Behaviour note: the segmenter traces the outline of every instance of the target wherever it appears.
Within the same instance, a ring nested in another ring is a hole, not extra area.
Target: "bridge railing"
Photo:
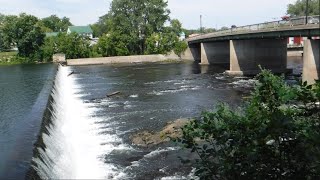
[[[283,20],[267,22],[256,24],[249,25],[237,27],[229,28],[231,29],[218,31],[211,33],[208,34],[213,35],[219,36],[220,35],[236,33],[247,32],[251,32],[270,29],[270,30],[288,27],[305,25],[306,17],[299,17],[295,18],[291,18],[288,20]],[[317,16],[308,16],[308,24],[319,24],[320,22],[320,15],[315,15]],[[194,37],[195,38],[198,36]]]

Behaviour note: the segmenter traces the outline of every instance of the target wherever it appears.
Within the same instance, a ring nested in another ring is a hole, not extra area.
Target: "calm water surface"
[[[51,90],[56,68],[53,64],[46,64],[44,65],[26,65],[0,66],[0,179],[23,179],[27,170],[29,168],[32,155],[33,143],[36,141],[44,110],[45,110],[49,94]]]

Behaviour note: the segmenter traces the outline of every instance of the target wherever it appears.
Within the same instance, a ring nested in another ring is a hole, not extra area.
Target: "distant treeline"
[[[99,22],[91,26],[93,28],[95,36],[100,38],[97,43],[93,43],[92,39],[75,33],[66,34],[69,25],[73,25],[67,17],[60,18],[54,15],[41,19],[34,16],[23,13],[18,16],[10,15],[0,15],[0,51],[6,51],[14,49],[18,51],[16,60],[30,62],[39,61],[44,62],[51,61],[53,53],[65,53],[67,58],[81,58],[103,56],[138,55],[149,54],[164,54],[173,51],[179,56],[187,47],[187,44],[179,38],[182,31],[182,24],[176,19],[170,19],[169,15],[170,13],[167,2],[162,0],[158,1],[144,0],[144,3],[127,0],[113,0],[109,12],[104,16],[99,19]],[[45,33],[58,32],[56,36],[46,37]]]

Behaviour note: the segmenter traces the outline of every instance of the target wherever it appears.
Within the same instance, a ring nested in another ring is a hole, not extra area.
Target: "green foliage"
[[[145,54],[166,54],[172,51],[173,50],[179,55],[187,48],[183,49],[186,43],[180,41],[178,37],[179,35],[182,31],[182,24],[176,19],[174,19],[170,21],[171,25],[168,27],[164,27],[162,32],[158,33],[154,33],[146,39],[146,47]]]
[[[66,32],[68,28],[68,26],[72,26],[72,23],[71,23],[69,18],[65,17],[61,18],[61,19],[55,15],[51,15],[51,16],[44,18],[41,20],[42,24],[45,28],[45,32]]]
[[[14,24],[7,24],[9,25],[13,25],[13,30],[14,28],[13,34],[10,34],[14,44],[17,46],[18,50],[18,54],[19,56],[28,58],[29,61],[37,61],[39,57],[37,53],[43,43],[45,35],[44,34],[41,30],[41,28],[38,23],[40,21],[35,16],[24,14],[20,14],[18,18],[12,23]]]
[[[171,51],[176,47],[177,49],[183,46],[179,41],[178,37],[182,30],[181,24],[178,20],[174,19],[170,21],[171,25],[167,27],[164,26],[165,22],[169,20],[169,11],[167,8],[167,2],[160,0],[141,0],[137,1],[121,0],[113,0],[111,6],[109,13],[101,17],[97,23],[92,26],[95,34],[100,35],[104,33],[99,40],[97,45],[94,48],[97,53],[103,56],[117,56],[126,55],[149,54],[165,54]]]
[[[15,23],[17,22],[18,16],[12,16],[14,15],[6,16],[3,15],[1,19],[0,34],[0,49],[1,51],[10,50],[15,44],[15,38],[14,40],[15,32]]]
[[[305,16],[306,8],[306,1],[308,0],[298,0],[293,4],[289,4],[287,10],[287,14],[289,14],[291,16]],[[309,0],[308,11],[309,11],[309,15],[319,15],[320,13],[320,1],[318,0]]]
[[[0,13],[0,25],[4,22],[5,18],[5,15],[4,15]]]
[[[111,7],[109,13],[99,18],[99,21],[91,26],[94,32],[95,36],[101,36],[97,44],[94,48],[94,52],[103,56],[111,56],[153,54],[165,54],[175,49],[178,52],[183,49],[184,44],[178,40],[179,35],[182,31],[181,23],[176,19],[172,19],[170,22],[170,26],[165,27],[165,22],[169,20],[169,11],[167,8],[167,2],[163,0],[141,0],[137,1],[123,0],[112,0]]]
[[[0,52],[0,63],[3,64],[12,63],[10,62],[14,61],[17,54],[17,52]]]
[[[180,57],[181,59],[181,54],[188,48],[188,44],[184,41],[178,41],[175,45],[174,49],[174,53]]]
[[[175,45],[179,40],[176,34],[172,31],[173,32],[156,33],[152,34],[146,41],[146,47],[145,54],[165,54],[171,51],[175,46]]]
[[[196,34],[205,33],[203,34],[210,33],[218,31],[214,28],[210,28],[202,27],[202,31],[199,30],[201,29],[193,29],[187,30],[189,29],[182,29],[184,30],[181,30],[185,32],[187,37],[192,34]]]
[[[125,55],[129,55],[130,53],[127,46],[128,46],[130,38],[130,37],[126,35],[122,35],[116,32],[111,33],[113,34],[102,35],[104,36],[100,37],[98,42],[96,46],[95,47],[97,53],[100,54],[105,57],[112,56],[118,56]],[[116,42],[118,43],[113,43]]]
[[[182,26],[181,22],[177,19],[172,19],[170,22],[171,25],[172,26],[168,27],[172,29],[170,30],[178,35],[182,32]]]
[[[5,16],[2,21],[2,24],[0,29],[1,37],[0,43],[1,49],[5,50],[9,50],[14,47],[18,47],[18,55],[25,58],[29,61],[37,61],[39,57],[38,51],[43,43],[44,37],[45,36],[41,30],[39,23],[39,19],[34,16],[23,13],[18,16]]]
[[[197,170],[196,173],[201,179],[318,179],[320,174],[320,104],[316,102],[320,102],[320,81],[313,86],[309,86],[305,83],[298,86],[291,87],[286,85],[282,77],[273,76],[269,71],[264,71],[257,77],[258,82],[250,100],[244,109],[236,111],[232,110],[225,105],[220,105],[215,112],[204,112],[200,120],[194,120],[183,128],[183,137],[179,140],[185,147],[198,154],[200,159],[196,161]]]
[[[23,57],[33,58],[37,59],[37,55],[36,53],[40,48],[40,47],[43,43],[45,35],[44,34],[41,30],[40,26],[36,23],[38,23],[38,19],[36,17],[29,15],[20,15],[15,27],[17,29],[16,32],[15,40],[19,51],[19,55]]]
[[[51,37],[46,37],[43,45],[41,48],[42,60],[45,62],[51,62],[52,60],[52,58],[53,54],[58,53],[59,50],[58,49],[57,44],[58,38],[53,36]]]
[[[56,53],[63,53],[65,54],[67,59],[84,58],[90,57],[92,49],[91,49],[89,40],[82,36],[75,33],[68,34],[64,33],[59,33],[58,36],[54,37],[47,37],[44,44],[41,48],[41,53],[42,57],[45,62],[52,61],[52,55]]]
[[[65,54],[67,59],[83,58],[90,57],[90,44],[88,40],[88,39],[75,33],[68,34],[64,33],[62,33],[58,35],[58,51],[61,52]]]
[[[100,17],[97,23],[91,25],[91,29],[92,27],[94,37],[100,37],[109,32],[111,28],[109,27],[111,27],[110,16],[111,15],[107,14],[105,15]]]

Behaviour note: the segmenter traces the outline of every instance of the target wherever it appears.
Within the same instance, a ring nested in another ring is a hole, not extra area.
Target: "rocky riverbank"
[[[141,131],[135,133],[130,136],[130,139],[134,145],[142,147],[150,147],[158,145],[167,142],[169,142],[171,138],[177,138],[182,136],[182,132],[181,128],[187,124],[191,120],[186,118],[181,118],[183,119],[176,119],[178,120],[168,122],[162,130],[158,132],[153,132],[145,130]]]

